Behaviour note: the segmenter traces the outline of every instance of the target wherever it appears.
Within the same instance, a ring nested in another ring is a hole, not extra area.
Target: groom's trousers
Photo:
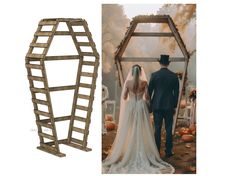
[[[172,146],[173,148],[172,139],[172,128],[173,120],[174,110],[156,110],[153,112],[154,116],[155,132],[155,139],[157,147],[160,154],[161,142],[161,132],[163,120],[164,119],[166,134],[166,144],[165,142],[166,151],[165,149],[166,154],[172,154]]]

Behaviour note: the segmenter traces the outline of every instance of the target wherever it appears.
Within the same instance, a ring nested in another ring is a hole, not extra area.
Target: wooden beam
[[[121,57],[120,60],[120,62],[158,62],[160,58],[154,57]],[[170,60],[172,62],[185,62],[185,58],[183,57],[171,57]]]
[[[150,32],[136,32],[132,33],[132,36],[135,37],[174,37],[173,33],[165,33],[167,32],[162,33]]]
[[[183,54],[186,59],[190,59],[188,58],[190,57],[188,52],[187,51],[186,47],[177,29],[172,19],[170,18],[168,18],[168,24],[172,32],[173,33],[176,40]]]
[[[60,60],[72,60],[81,59],[82,56],[78,55],[66,55],[62,56],[47,56],[45,57],[45,61],[49,61]]]
[[[53,87],[49,87],[49,91],[52,92],[53,91],[57,91],[70,90],[75,89],[76,85],[70,85],[68,86],[61,86]]]

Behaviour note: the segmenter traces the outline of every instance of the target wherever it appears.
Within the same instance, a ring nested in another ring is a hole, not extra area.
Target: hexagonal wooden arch
[[[138,16],[134,17],[130,24],[130,26],[127,30],[123,39],[117,49],[115,53],[115,62],[118,73],[119,81],[120,85],[123,86],[124,81],[124,77],[121,63],[124,62],[158,62],[159,58],[154,58],[132,57],[123,57],[123,54],[132,36],[133,37],[174,37],[184,57],[180,57],[170,58],[171,63],[172,62],[184,62],[184,69],[182,79],[182,83],[185,83],[185,78],[187,70],[189,60],[190,56],[182,39],[172,19],[169,15],[153,15],[147,16],[143,15],[145,16]],[[171,32],[135,32],[136,26],[140,23],[163,23],[168,24],[169,28],[170,28]],[[177,122],[179,110],[179,104],[182,97],[182,91],[184,86],[181,86],[179,96],[177,107],[177,110],[174,119],[173,125],[173,129],[172,133],[174,133]]]
[[[50,19],[44,19],[39,22],[37,30],[31,43],[25,60],[26,61],[26,65],[32,98],[40,142],[40,146],[36,148],[41,150],[60,157],[66,156],[65,154],[60,152],[59,144],[65,144],[72,147],[86,151],[90,151],[91,149],[87,147],[87,140],[89,132],[89,127],[95,88],[96,88],[96,81],[99,63],[99,55],[97,51],[86,21],[83,19],[75,18],[54,18]],[[55,87],[49,87],[47,77],[45,63],[47,61],[74,60],[73,59],[79,60],[76,80],[76,84],[72,85]],[[50,92],[55,91],[62,91],[65,90],[74,90],[74,94],[71,114],[67,116],[54,117],[51,99],[50,96]],[[77,55],[47,56],[49,48],[55,35],[63,35],[71,36],[78,53]],[[68,138],[58,140],[55,122],[64,121],[69,119],[70,123],[68,133]],[[58,31],[57,28],[60,22],[67,24],[68,30],[66,31]],[[83,88],[89,89],[90,95],[85,95],[79,92],[79,88]],[[84,99],[89,102],[85,105],[77,105],[78,99]],[[74,121],[78,121],[84,124],[85,128],[79,128],[74,125]],[[34,76],[31,69],[36,69],[40,71],[42,76]],[[87,112],[86,113],[85,117],[80,115],[76,115],[76,109]],[[77,139],[71,135],[75,132],[82,134],[82,139]],[[88,66],[93,68],[93,72],[87,72],[83,70],[83,66]],[[38,81],[42,82],[44,87],[37,88],[33,81]],[[38,105],[43,105],[48,107],[48,112],[40,110],[39,109]],[[47,42],[41,43],[37,41],[39,37],[47,37]],[[84,30],[81,32],[74,31],[74,26],[81,26]],[[83,78],[90,77],[90,83],[85,83],[81,81],[82,76]],[[40,93],[45,95],[46,99],[43,100],[35,96]],[[90,47],[91,52],[86,52],[81,49],[81,47]],[[35,53],[33,48],[42,48],[42,53]],[[41,29],[45,26],[52,26],[51,30],[45,31]],[[87,42],[81,41],[80,37],[87,37]],[[52,134],[45,133],[50,129]],[[48,130],[43,132],[42,127]],[[45,139],[50,140],[49,142],[45,142]]]

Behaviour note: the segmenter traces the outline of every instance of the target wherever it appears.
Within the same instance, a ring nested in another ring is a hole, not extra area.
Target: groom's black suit
[[[161,131],[163,119],[164,119],[165,123],[166,135],[166,154],[169,155],[172,153],[172,146],[173,148],[172,139],[172,126],[173,120],[174,110],[177,106],[177,104],[179,93],[179,81],[177,75],[171,71],[166,68],[161,68],[160,70],[153,73],[152,74],[150,79],[148,91],[151,98],[150,105],[150,111],[152,111],[154,115],[155,131],[155,136],[156,144],[158,148],[158,149],[160,153],[161,139]]]

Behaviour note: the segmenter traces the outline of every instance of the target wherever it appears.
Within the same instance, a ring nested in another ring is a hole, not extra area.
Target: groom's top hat
[[[169,60],[169,55],[160,55],[160,58],[159,63],[163,65],[169,65],[170,61]]]

